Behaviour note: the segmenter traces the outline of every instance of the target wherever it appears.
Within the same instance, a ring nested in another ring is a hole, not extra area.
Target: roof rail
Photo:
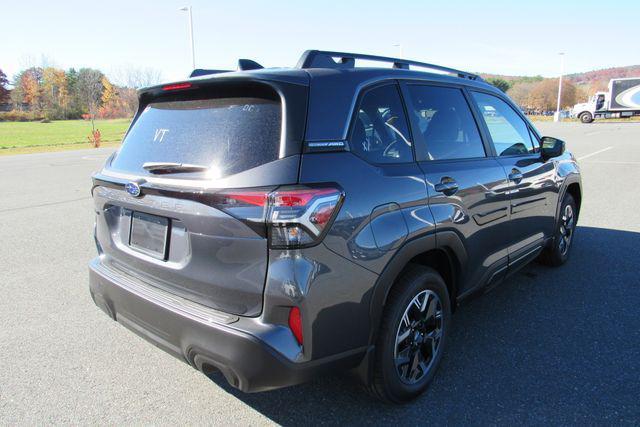
[[[307,50],[302,55],[298,62],[297,67],[301,69],[316,68],[325,68],[344,69],[355,68],[355,59],[393,63],[393,68],[409,70],[411,66],[415,66],[443,72],[455,75],[461,78],[482,81],[481,77],[475,74],[447,67],[405,59],[362,54],[358,54],[343,52],[312,50]],[[338,58],[337,62],[334,58]]]

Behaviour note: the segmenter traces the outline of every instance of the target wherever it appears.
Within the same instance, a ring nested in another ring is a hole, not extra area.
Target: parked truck
[[[594,95],[590,97],[588,102],[575,105],[572,110],[572,116],[580,119],[581,123],[590,123],[596,119],[625,118],[640,115],[640,77],[634,77],[632,78],[625,78],[611,79],[609,83],[607,92],[598,92]]]

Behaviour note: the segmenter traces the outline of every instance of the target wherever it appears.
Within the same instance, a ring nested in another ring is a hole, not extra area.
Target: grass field
[[[86,148],[90,146],[87,139],[91,132],[91,122],[83,120],[67,120],[63,121],[54,121],[50,123],[32,122],[0,122],[0,154],[16,154],[20,152],[48,151],[71,148],[77,146],[76,148]],[[121,141],[131,119],[115,119],[111,120],[96,120],[96,128],[100,130],[103,142],[112,143]]]
[[[91,131],[91,122],[83,120],[66,120],[64,121],[54,121],[50,123],[32,122],[0,122],[0,155],[6,155],[91,148],[94,146],[87,141]],[[114,119],[112,120],[99,120],[95,122],[97,128],[101,131],[103,146],[116,146],[122,139],[131,119]],[[529,116],[532,121],[553,121],[553,116]],[[640,121],[640,117],[631,119],[613,119],[605,120],[609,122],[619,121],[621,122]],[[566,122],[578,121],[575,119],[562,119]]]

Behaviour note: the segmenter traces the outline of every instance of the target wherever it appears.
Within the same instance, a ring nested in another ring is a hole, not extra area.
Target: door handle
[[[521,182],[523,178],[523,174],[517,169],[514,168],[508,176],[509,180],[517,184]]]
[[[441,182],[435,185],[434,188],[436,192],[440,192],[446,195],[451,195],[457,192],[459,188],[458,183],[452,178],[445,177],[441,179]]]

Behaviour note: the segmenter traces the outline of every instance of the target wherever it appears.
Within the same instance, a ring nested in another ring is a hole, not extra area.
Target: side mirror
[[[541,150],[543,158],[547,159],[560,156],[564,153],[565,149],[565,142],[559,139],[553,137],[545,136],[541,140],[542,147]]]

